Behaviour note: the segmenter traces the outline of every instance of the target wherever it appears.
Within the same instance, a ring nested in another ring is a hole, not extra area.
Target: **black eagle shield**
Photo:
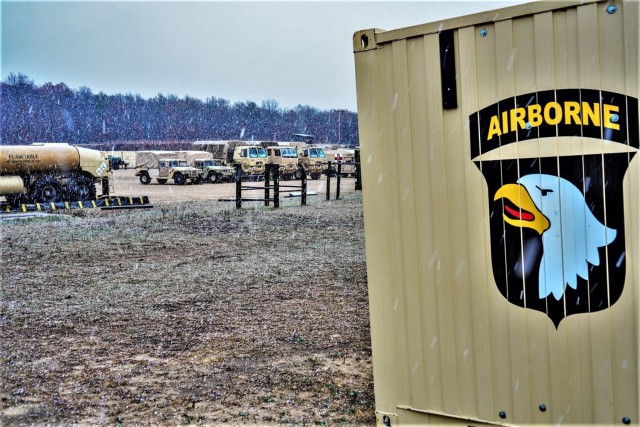
[[[625,248],[625,228],[623,198],[623,178],[638,149],[638,112],[637,99],[623,95],[580,89],[527,94],[501,101],[470,116],[472,158],[487,182],[492,266],[495,282],[501,294],[512,304],[546,313],[557,328],[562,320],[570,315],[595,312],[606,309],[618,301],[623,291],[627,260]],[[617,114],[606,117],[617,122],[604,122],[594,131],[593,127],[557,124],[550,126],[543,123],[532,127],[528,121],[526,128],[518,127],[515,132],[507,132],[514,127],[497,125],[499,118],[508,119],[512,110],[525,111],[525,107],[534,103],[542,108],[552,102],[554,106],[579,105],[571,99],[586,100],[596,107],[614,109]],[[574,137],[571,143],[580,144],[575,137],[604,139],[615,145],[609,152],[562,156],[506,159],[497,156],[482,156],[487,153],[513,143],[527,144],[528,140],[539,139],[540,145],[566,136]]]

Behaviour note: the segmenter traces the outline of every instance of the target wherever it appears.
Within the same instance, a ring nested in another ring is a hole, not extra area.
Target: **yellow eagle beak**
[[[551,226],[548,219],[537,207],[534,203],[526,188],[519,184],[506,184],[499,189],[495,194],[494,201],[503,198],[509,201],[503,203],[504,208],[503,219],[509,224],[520,227],[527,227],[536,230],[540,235]]]

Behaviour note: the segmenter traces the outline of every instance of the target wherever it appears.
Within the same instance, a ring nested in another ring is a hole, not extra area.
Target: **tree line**
[[[251,101],[231,103],[224,99],[211,97],[203,101],[197,98],[158,94],[155,98],[146,99],[136,94],[121,94],[107,95],[102,92],[95,94],[87,86],[72,90],[63,83],[36,85],[27,75],[10,73],[0,84],[0,145],[28,144],[35,142],[67,142],[72,144],[93,146],[102,149],[131,150],[161,147],[174,149],[188,147],[194,140],[222,140],[289,141],[295,133],[314,134],[316,143],[358,145],[357,114],[346,110],[319,110],[313,107],[300,105],[292,109],[281,108],[275,100],[266,100],[259,105]]]

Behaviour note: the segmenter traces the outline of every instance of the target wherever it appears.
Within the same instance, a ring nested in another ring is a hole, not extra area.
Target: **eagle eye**
[[[554,191],[551,189],[544,189],[537,186],[536,187],[541,193],[543,197],[547,195],[549,193]]]

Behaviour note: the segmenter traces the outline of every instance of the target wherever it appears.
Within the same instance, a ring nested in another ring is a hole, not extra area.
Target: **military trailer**
[[[193,156],[197,157],[203,154],[186,151],[170,151],[156,150],[154,151],[138,151],[136,154],[136,176],[138,176],[141,183],[147,185],[154,179],[160,184],[165,184],[171,179],[175,185],[183,185],[189,182],[193,184],[200,184],[202,181],[202,171],[189,165],[189,161],[193,162]]]
[[[102,195],[109,195],[109,171],[108,160],[98,151],[62,143],[36,143],[29,145],[0,145],[0,196],[4,196],[7,202],[12,205],[27,203],[41,203],[71,201],[84,201],[96,199],[97,194],[96,185],[101,185]]]
[[[640,425],[639,401],[640,249],[639,60],[638,1],[583,1],[577,2],[537,2],[390,31],[371,29],[355,32],[354,43],[360,145],[362,156],[363,201],[376,413],[378,425]]]
[[[337,173],[338,165],[339,162],[341,164],[340,168],[341,176],[347,177],[348,176],[355,176],[356,171],[355,160],[355,151],[351,149],[341,148],[336,148],[332,149],[324,149],[327,160],[328,161],[332,162],[331,170],[329,171],[334,177]]]

